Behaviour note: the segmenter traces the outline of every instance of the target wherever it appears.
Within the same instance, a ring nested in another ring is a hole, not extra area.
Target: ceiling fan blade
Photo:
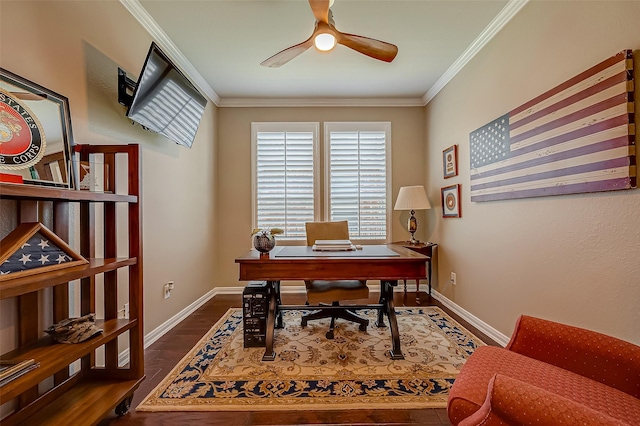
[[[282,66],[302,53],[313,45],[313,36],[301,43],[290,47],[281,51],[262,62],[260,65],[267,67],[276,68]]]
[[[309,3],[316,19],[315,21],[328,23],[329,17],[330,0],[309,0]]]
[[[341,44],[370,57],[387,62],[393,61],[398,52],[397,46],[386,42],[366,37],[345,33],[341,33],[336,30],[337,36],[337,43]]]

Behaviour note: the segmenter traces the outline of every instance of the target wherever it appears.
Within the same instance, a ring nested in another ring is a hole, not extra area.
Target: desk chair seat
[[[330,328],[326,335],[327,339],[333,339],[336,318],[354,322],[359,324],[359,330],[366,331],[369,320],[359,316],[345,306],[344,308],[338,308],[340,301],[348,300],[365,299],[369,297],[369,290],[365,281],[355,280],[313,280],[305,282],[307,297],[307,304],[312,305],[330,304],[337,308],[315,311],[302,317],[301,326],[305,327],[310,320],[326,318],[331,318]],[[349,239],[348,224],[347,220],[339,222],[314,222],[306,223],[307,245],[312,246],[316,240],[329,239]]]
[[[346,300],[365,299],[369,297],[369,291],[365,282],[357,280],[342,280],[336,281],[315,280],[308,281],[307,290],[307,301],[311,304],[330,303],[336,301]]]

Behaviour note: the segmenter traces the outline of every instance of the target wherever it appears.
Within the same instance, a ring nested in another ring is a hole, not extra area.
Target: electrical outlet
[[[451,276],[450,281],[452,285],[457,285],[456,274],[457,273],[451,272]]]
[[[164,299],[168,299],[171,295],[171,292],[174,288],[174,283],[173,281],[169,281],[163,286],[164,298]]]

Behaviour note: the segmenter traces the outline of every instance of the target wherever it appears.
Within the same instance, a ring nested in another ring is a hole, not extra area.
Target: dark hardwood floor
[[[333,425],[450,425],[445,409],[385,409],[326,411],[274,411],[252,412],[136,412],[135,408],[141,401],[172,369],[230,307],[241,307],[242,295],[217,295],[145,350],[145,370],[146,378],[134,395],[130,411],[120,418],[112,414],[101,422],[99,426],[140,425],[300,425],[310,424]],[[425,293],[420,293],[420,306],[439,306],[466,328],[488,344],[498,345]],[[400,292],[395,295],[394,301],[396,306],[417,306],[415,292],[404,294]],[[283,294],[283,304],[303,304],[305,300],[304,294]],[[371,292],[370,303],[377,303],[378,293]]]

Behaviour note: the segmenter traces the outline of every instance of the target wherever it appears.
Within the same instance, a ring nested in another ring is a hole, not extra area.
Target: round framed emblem
[[[38,119],[25,104],[5,90],[0,89],[0,169],[11,170],[16,170],[28,168],[38,163],[44,155],[46,147],[46,139],[43,127]]]
[[[456,197],[452,194],[447,194],[446,199],[445,198],[446,205],[449,210],[453,210],[455,208],[456,204]]]

